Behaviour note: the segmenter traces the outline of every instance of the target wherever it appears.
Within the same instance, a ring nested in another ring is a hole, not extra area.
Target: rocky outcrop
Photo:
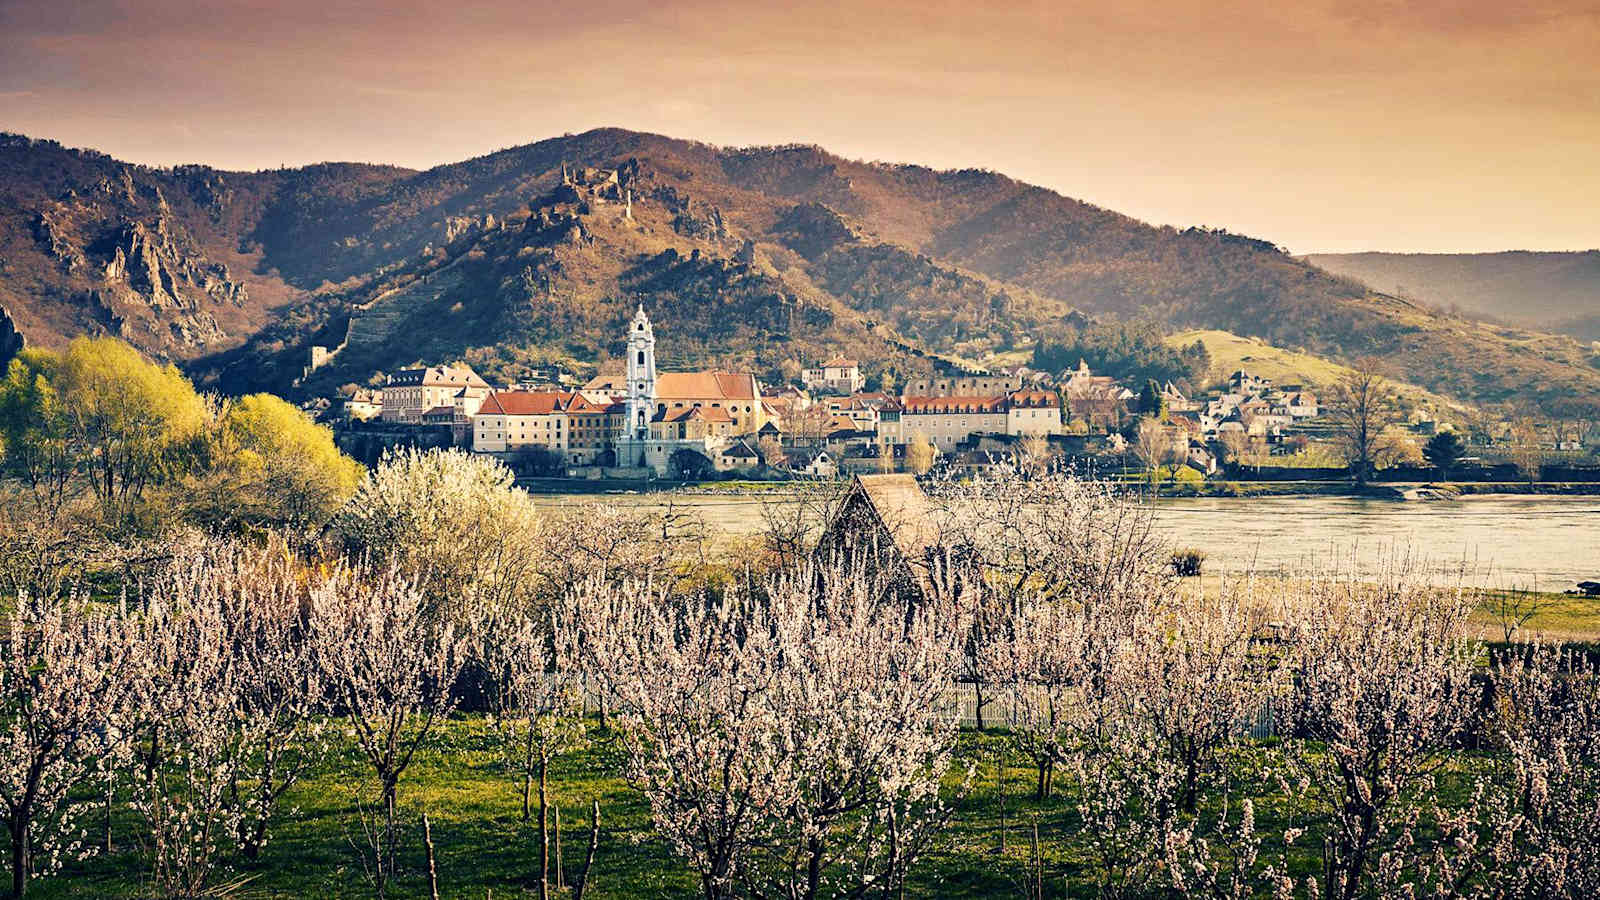
[[[650,197],[672,215],[671,226],[679,234],[690,237],[719,242],[730,238],[730,233],[720,208],[697,201],[692,197],[670,186],[661,186],[652,191]]]
[[[123,283],[144,297],[153,309],[198,310],[200,296],[217,303],[226,303],[241,307],[247,299],[245,286],[231,278],[227,265],[208,261],[178,245],[170,231],[167,217],[157,217],[154,228],[137,221],[125,225],[116,239],[111,257],[103,268],[104,280],[110,284]]]
[[[9,312],[4,306],[0,306],[0,372],[3,372],[10,362],[24,347],[24,340],[11,318]]]
[[[831,208],[821,203],[805,203],[793,207],[777,224],[774,230],[787,246],[809,259],[815,259],[836,246],[856,241],[859,236],[854,228],[841,216]]]
[[[86,259],[83,253],[54,214],[48,211],[42,211],[37,216],[34,227],[36,238],[54,260],[60,264],[66,272],[73,273],[86,266]]]

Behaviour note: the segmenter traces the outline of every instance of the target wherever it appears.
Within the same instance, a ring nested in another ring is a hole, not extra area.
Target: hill
[[[1278,385],[1301,384],[1322,391],[1351,371],[1350,367],[1296,350],[1272,345],[1258,338],[1247,338],[1229,332],[1211,329],[1176,332],[1165,337],[1166,343],[1175,349],[1201,341],[1211,357],[1213,377],[1219,380],[1240,369],[1268,378]],[[1449,399],[1410,383],[1396,382],[1395,387],[1405,406],[1421,406],[1442,410],[1450,405]]]
[[[1473,254],[1427,254],[1371,253],[1306,255],[1306,260],[1329,271],[1365,282],[1380,290],[1409,297],[1443,308],[1455,307],[1472,314],[1568,334],[1586,341],[1600,340],[1600,249],[1581,252],[1537,252],[1519,251]]]
[[[931,354],[975,361],[1018,358],[1039,340],[1088,317],[1152,320],[1167,327],[1220,329],[1337,360],[1382,354],[1405,380],[1472,401],[1600,398],[1600,376],[1586,348],[1569,339],[1444,315],[1287,256],[1269,242],[1214,230],[1159,228],[998,174],[849,161],[808,146],[727,148],[616,129],[601,129],[521,146],[423,172],[345,163],[242,174],[194,166],[155,170],[18,136],[0,138],[0,299],[27,340],[51,345],[82,332],[118,334],[225,391],[320,392],[422,360],[467,359],[493,377],[515,378],[533,364],[556,361],[581,369],[607,364],[634,304],[646,303],[663,330],[663,365],[742,365],[774,376],[836,351],[861,357],[875,376],[927,368]],[[333,351],[307,373],[313,345]]]

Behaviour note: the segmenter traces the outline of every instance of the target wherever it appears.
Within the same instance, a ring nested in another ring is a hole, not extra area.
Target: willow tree
[[[101,501],[114,502],[139,499],[148,486],[186,468],[195,439],[201,434],[206,417],[205,405],[188,380],[171,365],[158,365],[144,359],[133,347],[112,338],[77,338],[69,344],[56,366],[53,381],[67,438],[92,491]]]
[[[333,517],[356,490],[364,475],[363,467],[336,448],[331,430],[314,422],[306,413],[272,394],[255,394],[222,403],[215,413],[207,449],[207,464],[190,484],[192,519],[212,525],[241,521],[285,526],[295,529],[317,528]]]

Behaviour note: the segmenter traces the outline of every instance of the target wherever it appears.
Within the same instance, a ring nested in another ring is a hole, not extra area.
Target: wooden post
[[[423,813],[424,841],[426,856],[430,900],[439,900],[439,896],[434,846],[431,837],[431,826],[428,816]]]
[[[561,846],[561,820],[559,803],[554,808],[554,860],[555,880],[557,889],[564,888],[564,879]]]
[[[1042,858],[1040,853],[1037,820],[1034,820],[1031,828],[1033,861],[1034,865],[1034,900],[1043,900]]]
[[[999,800],[999,851],[1003,856],[1006,851],[1006,832],[1005,759],[1004,748],[997,748],[997,789]]]
[[[590,874],[597,850],[599,827],[599,809],[598,800],[592,800],[591,811],[591,829],[584,863],[579,878],[574,887],[573,900],[581,900],[590,880]]]
[[[539,817],[540,869],[538,883],[539,887],[538,892],[539,900],[549,900],[549,880],[550,844],[547,780],[548,760],[541,755],[539,766]]]

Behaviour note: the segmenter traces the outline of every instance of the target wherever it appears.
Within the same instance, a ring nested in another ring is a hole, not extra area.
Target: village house
[[[888,398],[878,395],[871,399],[880,401],[876,403],[870,402],[867,396],[855,395],[850,397],[826,398],[822,401],[831,417],[843,417],[849,419],[856,430],[876,432],[877,428],[879,409]]]
[[[1295,390],[1285,394],[1282,401],[1287,414],[1294,420],[1300,420],[1319,417],[1320,409],[1316,395],[1308,390]]]
[[[838,464],[825,448],[815,448],[797,448],[786,454],[786,465],[793,473],[822,478],[831,478],[838,475]]]
[[[860,390],[865,382],[857,361],[847,358],[837,357],[826,361],[820,367],[804,369],[802,373],[802,382],[808,390],[819,390],[842,394],[851,394]]]
[[[720,450],[716,459],[716,467],[718,471],[736,471],[753,470],[759,468],[761,464],[761,458],[759,452],[743,439],[732,442]]]
[[[624,405],[607,398],[596,399],[582,392],[572,392],[566,402],[567,426],[567,458],[572,465],[587,465],[601,463],[609,456],[614,457],[614,442],[624,423]]]
[[[570,425],[566,407],[576,395],[550,392],[500,391],[489,394],[472,419],[472,450],[481,453],[507,453],[537,447],[559,454],[564,460],[569,443]]]
[[[1016,391],[1006,398],[1007,418],[1005,433],[1009,435],[1044,437],[1061,434],[1063,429],[1060,400],[1054,392],[1039,390]]]
[[[947,450],[976,433],[1005,434],[1010,415],[1005,396],[979,396],[907,397],[902,400],[899,427],[900,432],[909,440],[920,434],[941,450]]]
[[[1270,379],[1250,373],[1246,370],[1241,368],[1230,375],[1228,381],[1230,391],[1248,397],[1257,397],[1270,388],[1272,383]]]
[[[458,395],[474,404],[490,393],[491,387],[467,365],[435,366],[400,370],[393,374],[382,389],[381,412],[382,421],[399,424],[421,424],[424,413],[441,407],[454,409]]]
[[[381,391],[358,389],[348,398],[344,402],[342,410],[345,418],[349,421],[367,421],[380,416],[383,409],[381,395]]]

